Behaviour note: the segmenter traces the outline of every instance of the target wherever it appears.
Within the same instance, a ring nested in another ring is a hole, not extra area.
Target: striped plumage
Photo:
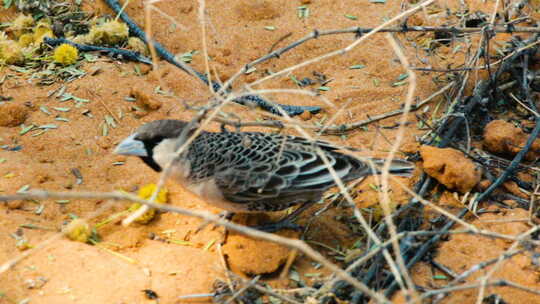
[[[254,132],[221,132],[217,133],[203,131],[173,163],[175,177],[189,189],[209,202],[227,210],[245,212],[282,210],[294,205],[319,201],[324,192],[335,185],[335,180],[317,150],[320,149],[339,178],[345,182],[375,173],[367,163],[352,156],[340,153],[338,147],[323,141],[312,142],[300,137]],[[158,172],[168,163],[177,156],[176,150],[181,146],[190,133],[182,132],[189,124],[178,120],[158,120],[143,125],[117,147],[116,153],[139,156],[148,165]],[[396,174],[408,174],[413,167],[410,162],[395,159],[391,166],[390,172]],[[371,159],[377,169],[381,167],[382,161],[378,159]]]

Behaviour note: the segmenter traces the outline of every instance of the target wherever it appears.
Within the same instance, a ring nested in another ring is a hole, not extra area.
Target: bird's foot
[[[253,226],[249,227],[251,228],[270,233],[276,232],[281,230],[288,229],[297,231],[301,231],[305,228],[304,227],[291,221],[287,219],[283,220],[281,220],[277,222],[271,223],[266,223],[261,225]]]
[[[270,233],[285,229],[288,229],[298,231],[303,231],[304,227],[295,223],[294,222],[300,214],[315,203],[311,201],[305,202],[299,207],[291,213],[280,220],[276,222],[272,223],[268,223],[258,226],[253,226],[252,228]]]

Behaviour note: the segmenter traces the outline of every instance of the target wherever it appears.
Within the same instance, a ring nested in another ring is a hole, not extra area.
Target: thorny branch
[[[350,27],[352,28],[329,30],[316,30],[302,38],[284,47],[274,51],[258,59],[249,63],[244,68],[245,72],[254,66],[272,58],[278,58],[283,54],[292,49],[312,39],[316,39],[322,36],[341,34],[355,34],[359,37],[374,30],[374,28]],[[399,27],[377,29],[378,32],[402,33],[413,32],[440,32],[457,34],[462,33],[479,33],[484,29],[477,27],[472,28],[452,27],[442,27],[420,26],[405,26]],[[497,27],[491,27],[490,30],[496,33],[511,33],[515,32],[538,33],[540,32],[540,28],[534,27],[495,26]]]

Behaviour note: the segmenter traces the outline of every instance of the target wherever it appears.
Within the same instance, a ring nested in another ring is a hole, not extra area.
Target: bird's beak
[[[135,139],[138,133],[134,133],[125,139],[115,148],[114,152],[115,154],[126,155],[131,155],[144,157],[148,156],[148,154],[146,150],[143,142]]]

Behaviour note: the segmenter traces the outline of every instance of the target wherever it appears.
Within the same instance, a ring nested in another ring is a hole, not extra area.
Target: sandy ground
[[[48,200],[41,202],[24,201],[16,208],[0,205],[0,264],[22,256],[10,233],[20,232],[36,249],[24,252],[30,255],[8,271],[0,272],[0,303],[17,303],[26,298],[32,303],[150,303],[142,290],[151,289],[159,295],[160,303],[184,303],[177,296],[211,291],[215,280],[226,278],[222,252],[217,248],[223,237],[223,230],[209,227],[195,234],[201,220],[173,214],[162,214],[150,224],[124,227],[115,222],[97,230],[103,240],[102,246],[93,246],[66,240],[57,233],[73,214],[95,223],[125,209],[126,205],[100,200],[72,200],[67,203]],[[28,114],[25,124],[43,125],[53,123],[59,127],[38,135],[34,131],[20,136],[20,127],[0,127],[0,145],[21,146],[21,151],[0,151],[0,194],[13,193],[25,185],[48,190],[133,191],[140,186],[157,180],[158,176],[137,159],[127,159],[111,154],[115,145],[141,123],[164,118],[191,119],[194,111],[186,110],[182,102],[194,105],[204,104],[212,95],[203,84],[165,62],[159,62],[159,69],[138,76],[135,70],[136,65],[147,71],[141,64],[121,62],[100,57],[97,62],[84,64],[83,70],[96,72],[73,82],[39,86],[17,71],[4,67],[0,73],[2,80],[1,95],[14,98],[10,103],[24,106]],[[380,4],[364,1],[302,1],[311,10],[308,19],[298,18],[299,1],[230,0],[208,1],[206,39],[212,72],[224,80],[236,73],[245,63],[265,55],[272,46],[281,47],[306,35],[314,29],[334,29],[358,26],[374,27],[401,11],[398,0]],[[319,98],[294,94],[276,94],[271,97],[278,102],[299,105],[321,105],[325,111],[306,121],[311,123],[334,115],[338,107],[345,105],[345,110],[337,116],[336,123],[349,123],[400,108],[404,101],[408,85],[393,86],[404,70],[390,47],[385,34],[378,34],[347,53],[300,68],[285,76],[266,82],[258,88],[297,88],[290,76],[302,79],[318,72],[332,80],[322,96],[336,105],[331,108]],[[179,23],[176,27],[153,11],[151,20],[154,37],[176,55],[198,49],[191,65],[202,72],[205,67],[197,1],[162,1],[155,6]],[[508,243],[483,237],[465,235],[452,238],[437,250],[436,259],[457,272],[498,255],[508,247]],[[265,76],[265,71],[277,71],[346,46],[355,41],[352,34],[323,37],[307,42],[282,56],[258,66],[256,71],[240,78],[240,83],[252,82]],[[345,207],[332,209],[315,219],[305,239],[325,245],[311,245],[333,259],[332,252],[323,247],[349,248],[359,236],[338,219]],[[325,136],[326,140],[372,151],[377,155],[384,155],[396,138],[395,125],[398,118],[389,118],[343,137]],[[278,262],[275,255],[284,256],[283,249],[230,235],[223,248],[225,256],[248,264],[236,266],[256,269]],[[495,278],[506,278],[533,288],[539,288],[538,274],[527,256],[517,255],[495,274]],[[168,183],[170,203],[194,210],[219,211],[172,183]],[[512,303],[540,303],[540,298],[511,288],[489,288],[485,294],[496,293]],[[324,277],[327,272],[316,268],[309,259],[299,254],[293,265],[307,283]],[[143,115],[133,110],[132,103],[125,100],[134,90],[161,104],[161,108]],[[422,100],[440,88],[433,80],[437,74],[417,73],[416,99]],[[437,286],[432,268],[421,263],[411,271],[414,279],[425,286]],[[401,147],[414,146],[416,136],[425,132],[418,129],[414,115],[410,115]],[[529,228],[524,222],[491,224],[489,228],[510,234],[522,233]],[[369,180],[361,184],[357,203],[362,207],[376,202]],[[73,101],[61,102],[52,92],[63,86],[71,95],[91,101],[78,108]],[[144,23],[143,1],[137,0],[127,5],[126,12],[140,24]],[[473,303],[477,291],[468,290],[447,298],[446,303]],[[238,105],[231,105],[226,108],[242,118],[262,117]],[[525,210],[512,210],[505,214],[489,215],[490,219],[526,218]],[[265,278],[277,287],[296,287],[295,282],[272,275]],[[110,13],[105,4],[83,1],[86,9],[101,14]],[[117,128],[109,128],[107,136],[103,134],[104,117],[111,114],[118,119]],[[450,61],[458,62],[464,58],[458,55],[435,59],[430,64],[445,66]],[[48,115],[39,110],[40,106],[70,108],[70,112],[58,112]],[[5,22],[13,19],[17,12],[0,10],[0,21]],[[168,243],[149,238],[150,234],[186,242]],[[406,201],[407,196],[396,188],[394,196],[397,202]],[[83,184],[77,184],[72,168],[77,168],[83,176]],[[429,21],[420,15],[417,22],[441,23],[436,17]],[[156,86],[174,95],[168,96],[156,93]],[[67,118],[69,122],[54,121],[55,114]],[[40,203],[45,207],[39,216],[34,213]],[[412,65],[419,64],[417,56],[409,55]],[[364,69],[349,69],[358,64],[366,65]],[[40,229],[20,228],[29,223]],[[205,303],[207,299],[198,299],[188,303]],[[306,219],[321,205],[304,214]],[[404,37],[399,35],[407,49],[411,49]],[[287,134],[298,134],[294,129],[285,129]],[[218,130],[219,125],[211,123],[210,130]],[[402,179],[411,186],[415,180]],[[344,15],[357,16],[357,20],[352,20]],[[429,110],[440,100],[435,98]],[[481,9],[489,11],[490,3]],[[481,226],[483,217],[475,220]]]

